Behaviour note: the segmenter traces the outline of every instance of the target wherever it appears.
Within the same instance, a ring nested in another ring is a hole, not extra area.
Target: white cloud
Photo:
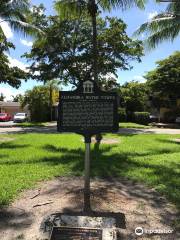
[[[11,57],[8,55],[7,54],[10,64],[11,67],[17,67],[26,72],[28,72],[28,69],[26,69],[30,66],[16,59]]]
[[[0,25],[7,39],[8,38],[13,38],[13,33],[8,23],[9,22],[3,21],[0,17]]]
[[[136,76],[133,77],[133,80],[136,81],[140,82],[141,83],[145,83],[146,81],[146,79],[144,77],[136,75]]]
[[[148,20],[150,20],[158,14],[158,12],[156,11],[152,12],[151,11],[148,15]]]
[[[23,94],[24,92],[22,90],[18,90],[10,87],[1,87],[0,85],[0,95],[2,92],[5,97],[6,97],[5,100],[8,101],[13,99],[12,96],[15,96],[19,94]]]
[[[20,42],[24,45],[30,47],[33,45],[33,42],[29,41],[27,41],[24,39],[20,39]]]

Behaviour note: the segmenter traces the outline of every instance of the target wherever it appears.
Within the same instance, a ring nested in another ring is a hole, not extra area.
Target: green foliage
[[[32,121],[39,122],[48,121],[50,117],[49,100],[49,88],[46,86],[36,86],[31,90],[26,91],[21,103],[23,107],[24,106],[28,104],[28,107],[30,111],[31,119]]]
[[[147,83],[149,86],[152,92],[160,93],[158,94],[161,96],[168,97],[169,95],[170,99],[172,97],[178,98],[180,95],[180,51],[178,51],[173,54],[167,58],[163,60],[157,62],[157,66],[155,70],[148,72],[146,76],[144,77],[147,79]]]
[[[1,93],[0,96],[0,101],[4,101],[5,97],[3,93]]]
[[[148,37],[146,41],[145,40],[146,45],[150,48],[154,48],[156,47],[162,42],[166,40],[171,40],[172,42],[175,38],[179,36],[180,30],[180,23],[179,25],[180,19],[180,2],[178,1],[174,1],[174,2],[169,4],[165,12],[160,13],[155,16],[149,21],[141,25],[137,31],[134,34],[139,35],[143,33],[146,33]]]
[[[17,67],[10,67],[10,63],[9,62],[8,57],[4,52],[8,51],[10,48],[14,48],[14,45],[6,40],[6,39],[3,33],[0,32],[0,83],[6,83],[12,86],[17,88],[20,86],[21,82],[22,79],[26,79],[27,76],[26,73]]]
[[[127,120],[126,109],[124,108],[118,108],[119,122],[126,122]]]
[[[99,73],[100,75],[99,68],[98,63],[99,63],[98,59],[99,55],[98,46],[98,41],[97,37],[99,34],[97,28],[97,15],[99,12],[99,8],[102,8],[104,10],[109,10],[109,11],[113,8],[119,7],[123,10],[133,6],[136,6],[143,9],[145,0],[112,0],[114,1],[108,0],[97,1],[95,0],[76,0],[72,1],[66,0],[58,0],[56,1],[55,2],[55,8],[58,13],[59,13],[59,17],[66,20],[73,19],[79,19],[82,17],[84,20],[88,17],[90,17],[92,24],[92,47],[91,46],[92,54],[92,58],[91,56],[92,64],[92,68],[93,78],[95,82],[99,81]]]
[[[150,116],[149,112],[135,112],[130,116],[132,117],[131,121],[136,123],[146,125],[150,122],[150,117],[148,116]]]
[[[56,0],[55,3],[55,10],[60,13],[60,15],[66,18],[72,17],[74,16],[78,16],[82,14],[89,14],[92,12],[93,2],[92,0],[77,0],[73,1],[65,0]],[[137,7],[143,9],[146,1],[147,0],[112,0],[114,1],[108,0],[104,0],[100,1],[94,1],[94,5],[95,3],[97,8],[102,8],[103,10],[107,10],[109,11],[113,9],[111,8],[120,8],[124,10],[128,9],[128,8],[136,6]]]
[[[20,32],[26,34],[32,33],[36,34],[39,31],[37,27],[34,26],[30,23],[28,23],[28,16],[32,15],[31,11],[30,10],[30,6],[29,1],[25,0],[12,0],[14,1],[8,0],[2,0],[1,2],[0,13],[0,20],[1,22],[5,21],[8,22],[13,30],[19,33]],[[20,69],[16,67],[10,67],[9,61],[7,56],[5,52],[9,51],[10,48],[15,48],[15,47],[12,43],[8,42],[4,33],[1,26],[0,27],[0,83],[6,83],[12,86],[17,88],[21,85],[21,81],[22,79],[26,79],[27,76],[25,72]]]
[[[127,112],[144,111],[148,110],[147,104],[149,91],[148,90],[146,83],[141,83],[134,81],[133,81],[126,83],[120,87],[120,95],[122,99],[122,104],[126,109]]]
[[[11,101],[16,102],[22,102],[23,96],[22,94],[18,94],[14,96],[12,96],[13,98],[13,100]]]
[[[59,91],[58,85],[55,85],[58,83],[54,80],[52,81],[51,81],[47,84],[43,86],[35,86],[32,90],[28,90],[26,91],[24,96],[21,99],[21,103],[22,107],[28,105],[29,111],[30,109],[31,121],[38,122],[45,122],[50,120],[51,118],[52,105],[57,101],[57,98]]]
[[[31,14],[30,8],[30,4],[28,0],[1,0],[0,17],[1,21],[5,21],[9,23],[12,29],[16,31],[16,32],[20,32],[25,34],[32,33],[32,30],[36,30],[34,32],[35,34],[38,30],[39,29],[35,27],[30,23],[28,21],[28,16],[32,15]],[[0,28],[0,34],[4,33],[3,32],[1,25]]]
[[[31,77],[42,81],[56,78],[62,82],[69,83],[76,85],[81,80],[83,80],[88,77],[92,77],[92,67],[93,69],[92,60],[92,29],[90,19],[76,20],[68,20],[62,21],[57,17],[51,17],[50,20],[51,24],[45,30],[45,36],[37,39],[34,44],[31,52],[25,55],[28,59],[33,61],[31,68]],[[98,64],[99,80],[102,82],[107,81],[107,75],[111,73],[116,75],[117,69],[126,70],[131,69],[130,62],[132,60],[140,61],[143,49],[140,41],[135,41],[129,38],[126,33],[126,25],[123,21],[116,18],[107,18],[105,19],[97,18],[98,42],[98,50],[99,56],[97,60]],[[40,75],[34,74],[38,71]]]

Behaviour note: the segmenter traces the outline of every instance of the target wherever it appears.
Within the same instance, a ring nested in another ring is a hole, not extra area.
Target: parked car
[[[0,113],[0,121],[11,121],[12,118],[10,114],[6,113]]]
[[[23,122],[27,121],[27,114],[25,113],[16,113],[14,116],[14,117],[13,121],[16,122]]]
[[[177,117],[175,121],[177,124],[180,124],[180,117]]]

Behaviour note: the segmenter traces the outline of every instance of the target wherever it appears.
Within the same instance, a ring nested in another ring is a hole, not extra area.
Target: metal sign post
[[[91,138],[93,135],[100,134],[106,132],[117,132],[119,128],[118,113],[118,100],[116,92],[109,92],[101,91],[96,82],[90,80],[85,81],[81,81],[78,86],[76,90],[72,91],[61,91],[59,97],[59,103],[58,122],[57,126],[59,132],[74,132],[83,135],[85,140],[85,156],[84,197],[84,212],[91,212],[90,195],[90,148]]]
[[[85,212],[89,212],[91,211],[90,196],[90,152],[91,140],[91,136],[85,136],[85,164],[84,181],[84,210]]]

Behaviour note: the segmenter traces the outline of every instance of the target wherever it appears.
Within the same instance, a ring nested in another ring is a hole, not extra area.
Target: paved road
[[[55,125],[50,125],[52,126],[40,127],[32,127],[28,128],[18,127],[5,127],[1,128],[0,126],[0,134],[19,133],[57,133],[57,129]],[[118,133],[121,134],[180,134],[180,129],[166,129],[158,128],[144,129],[126,128],[121,128],[123,129],[119,129]]]

